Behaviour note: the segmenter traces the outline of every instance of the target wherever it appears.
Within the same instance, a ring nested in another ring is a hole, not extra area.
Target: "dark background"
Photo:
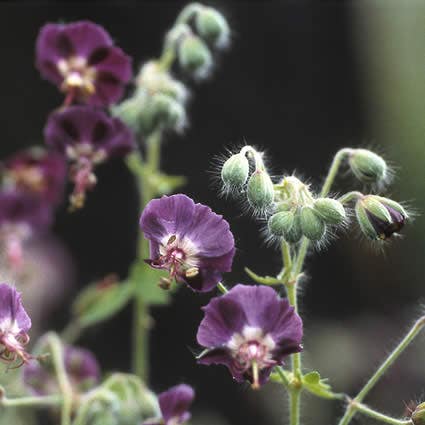
[[[424,202],[423,192],[418,190],[424,179],[421,157],[408,155],[410,138],[392,140],[383,137],[382,125],[384,114],[370,94],[371,72],[363,47],[370,41],[359,24],[361,3],[339,2],[227,2],[210,2],[226,15],[233,31],[231,48],[217,58],[217,66],[210,80],[199,84],[188,82],[193,94],[189,109],[190,126],[182,136],[169,135],[163,147],[162,167],[169,173],[188,176],[188,183],[183,191],[196,200],[207,204],[229,221],[236,238],[238,250],[233,272],[226,279],[227,283],[250,282],[242,270],[245,265],[262,274],[278,272],[281,260],[276,249],[264,245],[257,224],[233,202],[218,198],[211,174],[213,159],[227,148],[245,142],[267,149],[274,174],[293,173],[308,178],[315,189],[319,186],[335,152],[345,146],[377,146],[402,168],[391,194],[398,200],[411,200],[419,212]],[[423,241],[424,229],[423,219],[419,216],[403,240],[398,240],[381,254],[359,239],[357,230],[347,232],[327,249],[311,255],[308,261],[308,279],[304,285],[301,311],[305,316],[307,357],[322,356],[322,365],[330,371],[335,360],[347,376],[346,387],[335,389],[353,393],[418,312],[418,300],[424,293]],[[48,21],[90,19],[104,26],[127,53],[133,57],[135,67],[159,54],[164,34],[186,2],[136,2],[0,3],[1,157],[5,156],[20,148],[42,142],[42,130],[48,113],[60,104],[61,97],[56,88],[40,78],[34,66],[34,42],[40,27]],[[275,424],[284,410],[282,398],[276,400],[277,420],[270,411],[271,392],[259,396],[247,388],[233,383],[224,367],[196,367],[192,352],[196,348],[195,333],[202,316],[199,307],[210,299],[182,289],[175,296],[171,306],[153,310],[155,326],[151,339],[151,384],[156,392],[182,381],[195,385],[198,396],[194,413],[213,412],[218,419],[211,423],[248,424]],[[113,161],[99,168],[99,183],[82,211],[72,215],[59,210],[55,231],[71,253],[77,268],[77,278],[71,296],[82,286],[113,271],[124,277],[135,254],[139,213],[136,185],[122,161]],[[87,332],[79,343],[94,349],[104,369],[130,371],[131,311],[129,307],[112,321]],[[406,390],[398,399],[375,396],[377,405],[394,407],[396,414],[402,414],[404,401],[418,396],[425,381],[425,375],[414,381],[396,375],[392,378]],[[61,329],[66,322],[71,297],[56,308],[45,323],[48,328]],[[351,341],[353,350],[362,347],[361,358],[339,357],[344,347],[338,337]],[[337,182],[336,192],[359,187],[353,180],[345,176]],[[323,341],[320,329],[334,329],[335,324],[341,333]],[[365,363],[363,376],[357,376],[351,361]],[[332,405],[330,416],[341,414],[341,406]],[[314,417],[315,404],[303,413],[309,418]],[[380,335],[389,335],[377,348],[374,342]],[[316,342],[309,348],[309,336]]]

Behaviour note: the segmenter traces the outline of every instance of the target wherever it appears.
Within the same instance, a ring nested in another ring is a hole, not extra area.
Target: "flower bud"
[[[249,172],[249,164],[248,160],[244,154],[239,153],[234,155],[227,159],[222,168],[221,173],[221,177],[223,182],[227,188],[234,189],[240,189],[246,182],[248,178]]]
[[[217,47],[226,47],[229,41],[230,31],[228,23],[222,14],[210,7],[203,7],[196,16],[195,25],[200,36]]]
[[[178,57],[180,66],[186,71],[193,74],[194,78],[203,78],[207,76],[212,64],[212,58],[211,53],[206,44],[197,36],[190,35],[185,37],[181,42],[178,49]]]
[[[266,171],[259,169],[254,172],[251,176],[248,181],[247,190],[247,197],[250,205],[254,209],[263,211],[270,207],[273,202],[274,198],[274,188],[273,183],[270,177]]]
[[[376,240],[380,239],[383,240],[387,239],[395,233],[400,231],[409,215],[400,204],[392,200],[374,195],[368,195],[356,202],[355,211],[358,222],[363,233],[371,239]]]
[[[413,424],[414,425],[425,425],[425,402],[418,404],[415,409],[411,415],[411,420]]]
[[[302,233],[309,239],[313,241],[320,240],[323,236],[325,232],[326,228],[325,224],[319,215],[316,213],[314,208],[310,206],[303,206],[300,211],[300,222]]]
[[[315,200],[314,207],[315,212],[328,224],[334,225],[338,225],[344,222],[346,215],[345,210],[341,202],[331,198],[319,198]]]
[[[356,178],[365,183],[379,183],[384,181],[388,176],[388,170],[387,165],[384,159],[378,155],[366,149],[354,149],[349,158],[349,164],[353,173],[356,177]]]
[[[271,216],[268,222],[268,227],[270,232],[275,236],[281,237],[287,234],[293,226],[295,218],[294,212],[290,211],[280,211]]]

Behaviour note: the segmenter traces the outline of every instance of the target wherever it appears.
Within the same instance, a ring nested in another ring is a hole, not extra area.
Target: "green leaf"
[[[126,306],[133,295],[133,288],[130,282],[118,282],[108,281],[105,279],[104,281],[91,284],[78,295],[72,307],[72,312],[77,319],[80,326],[87,327],[106,320],[113,316]]]
[[[303,376],[302,380],[303,382],[303,387],[308,391],[314,394],[319,397],[323,398],[330,399],[340,398],[340,395],[332,392],[331,387],[327,382],[327,379],[322,379],[318,371],[312,371]]]
[[[169,275],[166,271],[154,269],[145,263],[143,262],[138,262],[131,268],[129,279],[135,289],[135,294],[140,297],[146,304],[153,305],[164,305],[169,303],[171,294],[175,289],[177,285],[173,285],[169,290],[164,290],[158,286],[161,277],[166,277]]]
[[[177,176],[160,173],[156,173],[148,175],[148,180],[150,184],[154,187],[157,193],[161,195],[173,193],[179,188],[186,184],[186,178],[182,176]]]
[[[269,276],[260,276],[255,273],[251,270],[249,268],[245,267],[245,271],[252,279],[258,283],[266,285],[270,285],[283,284],[283,282],[277,278]]]
[[[282,381],[282,378],[275,368],[272,373],[271,372],[270,378],[272,382],[280,383],[281,385]],[[285,376],[286,380],[286,382],[291,382],[293,378],[293,373],[282,368],[281,369],[281,373]]]

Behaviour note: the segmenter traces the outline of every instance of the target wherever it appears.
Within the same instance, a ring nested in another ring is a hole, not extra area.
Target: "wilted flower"
[[[150,258],[148,262],[153,268],[169,270],[169,278],[162,278],[171,283],[173,278],[178,282],[186,282],[193,290],[203,292],[208,291],[215,287],[221,279],[222,273],[230,271],[235,250],[234,239],[227,222],[221,215],[217,215],[208,207],[199,203],[195,204],[193,200],[182,194],[151,200],[143,211],[140,221],[140,225],[145,236],[150,242]]]
[[[27,362],[30,358],[29,354],[25,352],[24,347],[29,341],[29,337],[28,332],[31,327],[31,320],[24,308],[21,301],[21,295],[10,285],[4,283],[0,285],[0,359],[12,364],[18,359],[23,363]]]
[[[123,93],[125,84],[129,82],[132,76],[131,60],[121,49],[113,45],[113,41],[107,32],[100,26],[88,21],[81,21],[68,24],[47,24],[41,28],[36,44],[36,64],[43,77],[51,81],[67,94],[66,105],[70,104],[75,100],[97,106],[106,106],[119,100]]]
[[[57,204],[62,199],[66,177],[66,164],[62,156],[55,153],[49,152],[41,148],[34,148],[19,152],[6,160],[3,166],[3,184],[10,189],[19,189],[38,196],[50,203]]]
[[[81,207],[84,203],[86,190],[92,188],[96,183],[96,178],[93,172],[94,167],[98,164],[113,156],[123,156],[132,150],[135,146],[134,136],[130,129],[119,119],[110,117],[103,112],[86,106],[73,106],[61,111],[55,112],[50,115],[44,131],[46,144],[56,151],[65,155],[73,164],[70,171],[70,178],[75,184],[74,192],[71,198],[71,202],[74,207]]]
[[[301,319],[290,305],[286,299],[280,299],[272,288],[263,286],[249,286],[238,284],[223,296],[212,299],[208,305],[204,308],[205,316],[200,325],[197,335],[197,342],[207,349],[199,357],[199,363],[208,365],[213,364],[222,364],[228,367],[234,378],[239,382],[249,379],[254,389],[266,382],[274,366],[283,364],[283,360],[287,355],[301,351],[301,341],[303,332]]]
[[[100,371],[99,366],[95,357],[90,351],[82,348],[71,346],[65,346],[63,352],[65,369],[74,391],[79,392],[85,391],[95,386],[100,381]],[[26,365],[24,369],[23,379],[26,386],[32,393],[39,395],[46,395],[55,393],[59,390],[52,364],[51,359],[48,357],[37,362],[32,362]],[[42,340],[41,347],[43,347],[44,341]]]
[[[362,231],[365,235],[371,239],[378,240],[385,240],[391,237],[394,233],[398,233],[403,227],[405,222],[408,218],[408,214],[400,204],[390,199],[374,195],[366,195],[358,200],[355,207],[356,216]]]
[[[162,418],[144,421],[142,425],[181,425],[185,423],[190,419],[191,415],[188,411],[194,399],[195,395],[193,388],[185,384],[181,384],[171,388],[168,390],[162,393],[158,397]]]
[[[52,218],[52,211],[50,205],[45,202],[40,198],[22,191],[14,190],[10,190],[0,192],[0,245],[3,249],[9,264],[13,266],[20,266],[22,257],[23,244],[33,236],[44,231],[50,225]]]

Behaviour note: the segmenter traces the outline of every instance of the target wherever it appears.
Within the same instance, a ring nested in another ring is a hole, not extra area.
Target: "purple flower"
[[[26,192],[15,190],[0,191],[0,246],[5,254],[9,264],[14,267],[19,267],[22,261],[23,255],[23,244],[33,236],[46,230],[50,224],[52,219],[52,210],[50,206],[40,198]]]
[[[43,199],[50,203],[56,204],[62,199],[66,177],[66,164],[62,156],[55,153],[48,152],[43,149],[38,148],[34,148],[19,152],[5,161],[3,168],[3,180],[6,187],[17,189],[39,196]]]
[[[64,103],[68,106],[75,100],[97,106],[106,106],[117,101],[122,97],[125,84],[129,82],[132,77],[131,60],[121,49],[113,45],[113,41],[107,32],[101,27],[89,21],[81,21],[68,24],[46,24],[41,29],[36,42],[36,65],[43,77],[55,84],[68,95]]]
[[[29,341],[29,337],[28,332],[31,327],[31,319],[27,314],[22,304],[21,295],[10,285],[4,283],[0,285],[0,359],[12,364],[19,358],[22,363],[26,363],[30,358],[29,354],[25,352],[24,347]]]
[[[212,299],[208,305],[204,308],[205,316],[200,325],[197,335],[197,342],[207,349],[199,356],[199,363],[208,365],[213,364],[222,364],[228,367],[234,378],[239,382],[249,380],[255,389],[266,382],[274,366],[282,364],[284,359],[287,355],[301,351],[302,327],[302,321],[286,299],[281,299],[272,288],[263,286],[249,286],[238,284],[223,296]]]
[[[146,260],[153,268],[169,270],[169,278],[162,278],[170,283],[173,278],[178,282],[186,282],[193,290],[203,292],[209,291],[217,285],[222,277],[222,273],[230,271],[235,250],[234,239],[227,222],[221,215],[217,215],[208,207],[199,203],[195,204],[193,200],[182,194],[151,200],[143,211],[140,221],[140,225],[145,236],[150,242],[150,260]]]
[[[95,357],[90,351],[82,348],[71,346],[64,346],[64,361],[65,369],[75,392],[79,392],[86,391],[96,385],[100,379],[100,371],[99,366]],[[24,383],[31,392],[38,395],[46,395],[55,393],[59,390],[51,361],[48,359],[41,362],[31,362],[25,366],[23,375]],[[43,348],[44,340],[41,345]]]
[[[191,415],[188,411],[194,399],[195,395],[193,388],[185,384],[182,384],[175,386],[164,392],[159,395],[159,404],[162,416],[162,418],[144,421],[142,425],[180,425],[185,423],[190,419]]]
[[[70,177],[75,185],[74,192],[71,196],[71,202],[75,208],[81,207],[84,203],[85,194],[87,190],[93,188],[96,183],[96,178],[93,172],[95,166],[111,157],[125,155],[135,148],[134,136],[130,129],[119,119],[110,117],[102,111],[86,106],[74,106],[55,112],[50,115],[44,130],[45,143],[54,150],[64,155],[73,162],[70,172]]]

